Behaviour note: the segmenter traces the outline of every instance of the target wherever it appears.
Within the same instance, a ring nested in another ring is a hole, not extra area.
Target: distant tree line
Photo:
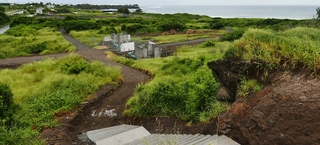
[[[5,9],[5,8],[0,6],[0,26],[7,24],[10,22],[10,18],[4,13]]]

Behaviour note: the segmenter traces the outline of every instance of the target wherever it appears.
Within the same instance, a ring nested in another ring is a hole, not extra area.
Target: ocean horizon
[[[165,14],[184,13],[203,15],[206,15],[211,17],[232,18],[267,18],[288,19],[294,19],[298,20],[305,19],[312,19],[317,17],[316,10],[320,6],[314,5],[165,5],[159,6],[141,6],[142,12],[151,13]]]

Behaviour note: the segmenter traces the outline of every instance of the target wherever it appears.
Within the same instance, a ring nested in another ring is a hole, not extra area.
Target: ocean
[[[316,12],[317,7],[320,7],[320,6],[299,6],[295,5],[287,6],[282,5],[280,6],[274,5],[262,6],[264,5],[258,6],[237,6],[225,5],[217,6],[219,5],[203,6],[189,6],[191,5],[185,6],[180,5],[178,6],[141,6],[142,12],[153,13],[167,14],[182,13],[188,13],[193,14],[206,15],[211,17],[232,18],[267,18],[290,19],[311,19],[317,17]]]

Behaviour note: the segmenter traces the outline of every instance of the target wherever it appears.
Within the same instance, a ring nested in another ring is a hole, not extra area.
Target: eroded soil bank
[[[227,135],[236,141],[242,144],[257,145],[268,145],[279,144],[283,145],[302,144],[300,145],[320,144],[320,124],[319,120],[320,116],[320,81],[317,77],[313,76],[306,72],[297,70],[291,71],[268,71],[269,77],[266,79],[263,75],[254,64],[249,64],[239,60],[226,60],[228,61],[212,62],[208,64],[223,85],[228,88],[231,95],[236,100],[231,107],[231,109],[221,114],[216,120],[219,133]],[[265,85],[264,89],[255,94],[242,98],[236,97],[235,92],[239,79],[244,76],[257,79],[261,83]],[[208,130],[210,134],[214,133]]]

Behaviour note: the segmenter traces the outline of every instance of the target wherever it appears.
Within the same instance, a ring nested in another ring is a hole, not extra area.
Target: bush
[[[5,126],[10,127],[13,121],[14,108],[13,95],[11,91],[11,90],[8,85],[1,83],[0,84],[0,125],[1,127],[1,123],[4,122]]]
[[[10,18],[3,12],[0,11],[0,26],[4,25],[10,22]]]
[[[252,79],[252,80],[243,79],[238,86],[237,92],[237,96],[241,97],[245,97],[252,94],[257,92],[261,90],[262,89],[262,85],[260,85],[257,81]]]
[[[64,20],[64,21],[62,25],[63,27],[68,33],[73,30],[79,31],[84,30],[91,30],[95,29],[98,30],[102,28],[100,27],[102,27],[100,23],[95,22],[88,20]]]
[[[168,31],[172,30],[179,31],[184,31],[182,30],[186,29],[186,25],[181,22],[180,22],[176,20],[164,20],[158,24],[158,27],[160,31]]]
[[[206,40],[205,42],[201,44],[201,47],[205,48],[206,47],[214,47],[215,45],[215,44],[214,40]]]
[[[84,58],[79,55],[71,55],[68,57],[64,57],[66,58],[61,59],[59,65],[58,65],[60,70],[68,74],[78,74],[85,70],[87,70],[89,66],[89,64]]]
[[[224,28],[224,24],[220,22],[216,22],[218,23],[210,23],[210,28],[212,29],[219,30],[223,28]]]
[[[245,31],[244,29],[237,29],[232,32],[228,33],[227,34],[223,36],[223,40],[226,41],[233,41],[242,37]]]
[[[212,105],[218,103],[215,97],[220,85],[215,80],[210,70],[204,64],[204,59],[200,57],[194,60],[188,58],[182,59],[175,59],[168,62],[161,67],[161,74],[168,74],[155,81],[145,85],[141,85],[136,88],[135,95],[127,103],[127,108],[124,114],[132,116],[147,116],[160,115],[167,116],[174,115],[184,120],[200,121],[200,114],[207,114],[205,119],[210,119],[214,114],[207,113],[213,110]],[[221,113],[222,109],[216,111]]]

